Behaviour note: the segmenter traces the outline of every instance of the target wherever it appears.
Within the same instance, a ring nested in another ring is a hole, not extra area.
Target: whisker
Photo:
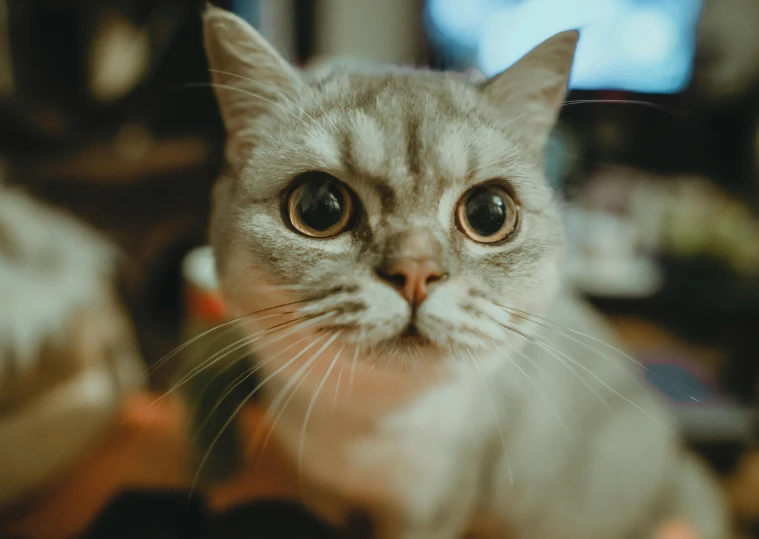
[[[218,69],[209,69],[208,71],[212,73],[217,73],[237,78],[255,84],[257,84],[275,94],[289,103],[294,107],[307,116],[316,124],[316,120],[301,107],[298,106],[293,100],[272,86],[256,80],[234,73],[227,71],[222,71]],[[319,107],[323,114],[326,114],[324,107],[320,102]]]
[[[321,355],[339,336],[341,332],[337,332],[330,337],[322,346],[319,350],[312,355],[296,372],[280,393],[282,393],[282,397],[273,399],[269,408],[272,411],[277,411],[280,403],[281,403],[290,387],[294,384],[307,369],[316,362]]]
[[[257,336],[268,334],[288,325],[310,318],[309,314],[282,322],[250,334],[246,334],[236,341],[227,345],[220,350],[218,350],[200,364],[193,367],[194,370],[184,376],[192,377],[200,371],[206,369],[225,357],[228,353],[233,352],[255,341]],[[257,321],[298,313],[296,311],[287,311],[276,313],[259,318]],[[217,339],[209,343],[209,347],[219,340]],[[248,339],[252,339],[245,343],[241,342]]]
[[[255,93],[243,89],[235,86],[218,83],[202,83],[190,83],[183,85],[183,88],[189,88],[206,87],[217,88],[226,90],[239,92],[252,97],[260,99],[280,109],[305,125],[308,125],[305,120],[294,113],[282,104]]]
[[[267,415],[274,412],[278,411],[283,399],[287,396],[290,389],[312,365],[314,365],[323,352],[335,341],[339,333],[334,335],[323,344],[321,348],[310,357],[293,375],[278,394],[271,402],[267,411]],[[287,402],[291,399],[295,392],[289,394]]]
[[[303,355],[322,340],[322,335],[314,341],[308,344],[292,358],[285,363],[270,374],[263,380],[257,384],[255,388],[241,401],[227,420],[226,420],[206,451],[200,463],[191,486],[190,495],[194,493],[201,472],[211,454],[214,447],[222,435],[231,424],[237,417],[243,408],[263,386],[276,376],[293,364]]]
[[[254,467],[255,469],[260,461],[277,424],[289,403],[297,392],[298,389],[306,379],[311,370],[316,367],[316,362],[324,351],[338,338],[340,332],[335,334],[297,370],[292,377],[272,401],[266,412],[267,417],[276,410],[277,414],[270,426],[268,433],[259,451],[259,456]],[[283,404],[282,401],[289,392],[289,394]]]
[[[223,401],[227,398],[241,385],[254,376],[260,369],[273,360],[279,357],[286,351],[311,337],[307,335],[292,343],[265,360],[259,363],[253,368],[245,373],[246,374],[232,384],[219,398],[216,404],[204,422],[204,426]],[[272,340],[268,341],[267,346],[278,342],[307,327],[330,316],[334,315],[333,311],[315,318],[311,317],[312,318],[309,324],[302,324],[294,328],[291,327],[289,332],[283,334]]]
[[[506,453],[507,447],[505,437],[501,425],[501,421],[495,406],[495,401],[484,376],[476,360],[472,354],[468,352],[471,361],[476,370],[484,388],[489,401],[496,428],[500,439],[506,460],[508,474],[510,483],[514,485],[514,477],[509,458]]]
[[[566,101],[562,106],[567,106],[585,104],[612,104],[633,105],[642,106],[684,118],[688,115],[681,112],[676,111],[659,104],[651,102],[636,100],[609,99],[597,100],[591,99],[589,100],[576,100]]]
[[[235,390],[252,377],[262,368],[280,356],[288,350],[296,346],[311,336],[305,336],[282,349],[274,355],[261,362],[257,363],[255,366],[238,376],[222,394],[217,400],[216,403],[197,430],[198,432],[202,431],[221,405]]]
[[[193,337],[184,343],[165,355],[144,371],[142,376],[147,376],[162,366],[165,362],[169,360],[177,354],[181,352],[189,346],[211,333],[219,330],[225,328],[229,330],[228,326],[232,325],[239,322],[239,318],[225,322],[207,330]]]
[[[216,73],[233,77],[243,80],[250,83],[258,85],[275,94],[285,101],[291,104],[295,108],[309,118],[312,122],[316,123],[316,120],[303,109],[297,105],[294,101],[272,86],[264,83],[241,75],[226,71],[215,69],[209,69],[208,71],[212,73]]]
[[[551,353],[552,351],[560,355],[577,367],[586,372],[603,386],[615,395],[634,407],[640,411],[658,425],[673,434],[677,434],[674,431],[662,423],[647,411],[639,405],[613,388],[590,369],[580,363],[562,352],[545,343],[541,340],[537,338],[528,336],[521,332],[517,332],[521,335],[531,339],[536,344],[542,347]],[[513,328],[507,327],[513,331]]]
[[[207,368],[213,366],[206,361],[201,366],[193,368],[189,373],[184,375],[168,389],[146,406],[143,412],[147,411],[154,406],[161,402],[165,399],[184,386],[196,376],[201,373]],[[246,344],[247,344],[250,338],[249,336],[245,336],[238,339],[233,343],[224,349],[237,345],[234,350],[229,350],[221,359],[227,355],[241,348]],[[243,354],[235,360],[238,360],[245,355]]]
[[[265,453],[265,450],[274,432],[276,425],[294,396],[302,385],[308,378],[316,367],[316,363],[310,365],[306,371],[299,377],[297,372],[291,379],[276,395],[275,399],[282,399],[287,395],[286,400],[279,407],[279,403],[275,408],[273,401],[268,407],[265,415],[269,417],[276,412],[276,414],[258,451],[258,456],[252,468],[254,470],[257,468]],[[290,391],[290,382],[297,382],[294,387]],[[252,435],[257,438],[258,428]]]
[[[302,463],[307,427],[314,406],[317,398],[338,361],[343,348],[341,348],[336,354],[329,366],[325,374],[320,381],[315,390],[309,403],[303,422],[300,434],[299,441],[297,465],[298,474],[300,483],[302,467]],[[333,341],[339,334],[339,332],[333,336]]]
[[[506,357],[530,383],[535,389],[543,401],[548,407],[551,413],[571,438],[576,441],[575,436],[558,414],[554,405],[549,400],[545,394],[530,375],[511,357],[504,353]],[[506,341],[504,343],[511,347],[515,351],[527,360],[533,365],[537,366],[539,364],[531,358],[524,352],[514,345]],[[495,345],[503,352],[503,350],[494,342],[491,343]]]
[[[306,290],[312,290],[313,286],[302,285],[290,284],[267,284],[266,287],[278,290],[295,290],[299,291]]]
[[[543,348],[562,365],[566,368],[604,405],[611,414],[614,414],[614,410],[605,398],[586,380],[564,360],[552,351],[546,349],[542,342],[538,342],[537,339],[515,328],[501,323],[496,320],[491,318],[496,323],[500,325],[505,329],[513,332],[521,336]],[[571,359],[571,362],[575,363],[577,362]]]
[[[274,325],[269,328],[256,332],[251,335],[246,335],[226,346],[221,350],[213,354],[200,365],[195,367],[157,399],[160,400],[170,395],[182,387],[197,375],[221,361],[230,354],[246,347],[259,340],[264,336],[281,330],[288,326],[313,319],[313,315],[308,315]],[[278,313],[271,316],[279,316],[284,313]]]
[[[309,302],[321,298],[317,297],[290,302],[269,307],[238,316],[233,319],[220,324],[201,333],[193,337],[164,356],[143,372],[143,377],[153,372],[167,361],[186,348],[198,340],[215,331],[229,326],[255,315],[264,313],[272,310]],[[245,320],[245,322],[252,322],[258,319],[252,320]]]
[[[558,334],[598,355],[600,358],[609,360],[613,358],[603,354],[598,350],[565,332],[569,332],[584,337],[615,352],[638,367],[663,382],[665,378],[654,371],[654,370],[627,354],[618,348],[600,339],[593,336],[533,314],[500,304],[494,303],[497,306],[509,311],[511,315],[527,321]],[[672,387],[684,396],[696,402],[700,402],[699,399],[678,387]],[[534,318],[546,323],[544,324],[532,319]],[[636,379],[633,375],[628,373],[629,376]],[[546,324],[549,324],[555,327],[550,327]]]
[[[355,378],[357,366],[359,351],[359,347],[358,342],[355,346],[355,348],[351,364],[351,370],[349,379],[348,390],[348,398],[351,398],[353,394]]]
[[[335,419],[334,416],[338,399],[339,390],[342,377],[343,373],[343,365],[341,364],[337,379],[334,397],[331,413],[331,418]],[[343,350],[341,348],[340,352]]]
[[[284,100],[292,105],[305,115],[309,117],[312,121],[316,123],[316,120],[300,107],[291,99],[287,96],[273,87],[256,80],[231,72],[214,69],[209,69],[209,72],[213,72],[238,78],[251,83],[257,84],[274,93]],[[322,104],[318,105],[323,114],[327,114]]]
[[[204,397],[214,382],[215,382],[228,372],[238,361],[248,354],[247,349],[242,353],[237,356],[221,369],[216,372],[208,379],[199,392],[192,394],[195,401],[199,403],[202,402]],[[238,374],[230,384],[230,385],[235,384],[247,375],[247,369],[244,373]],[[217,399],[216,404],[211,411],[207,419],[216,411],[220,403],[221,402]],[[201,428],[207,423],[204,421]]]
[[[154,400],[146,407],[146,411],[160,402],[185,385],[196,376],[214,365],[236,351],[244,348],[259,340],[290,326],[293,331],[282,336],[282,338],[288,336],[297,331],[316,323],[331,313],[317,316],[313,315],[305,316],[284,322],[259,331],[251,335],[244,336],[214,354],[200,365],[194,368],[165,392]],[[247,355],[247,352],[236,357],[234,361],[238,361]],[[232,390],[236,389],[237,385],[235,385]],[[245,379],[239,382],[243,383]]]

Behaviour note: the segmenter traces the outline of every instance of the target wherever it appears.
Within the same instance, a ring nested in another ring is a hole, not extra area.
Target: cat
[[[83,223],[69,215],[39,202],[17,187],[4,186],[0,180],[0,508],[27,502],[64,474],[116,418],[119,405],[128,394],[142,386],[144,369],[130,322],[115,290],[115,251],[107,242]]]
[[[397,68],[359,69],[336,65],[301,73],[291,66],[244,20],[210,4],[203,15],[206,49],[227,137],[225,165],[214,189],[210,233],[220,286],[231,318],[238,320],[255,352],[259,385],[273,417],[274,433],[298,468],[304,503],[327,520],[350,529],[353,522],[370,522],[358,536],[411,539],[497,538],[544,539],[617,539],[653,536],[657,527],[670,516],[686,518],[703,539],[726,539],[728,523],[716,483],[681,446],[665,407],[642,385],[630,361],[592,338],[620,347],[602,321],[564,286],[562,265],[564,242],[559,203],[543,177],[542,152],[563,101],[579,33],[569,30],[546,40],[501,74],[484,81],[462,74]]]

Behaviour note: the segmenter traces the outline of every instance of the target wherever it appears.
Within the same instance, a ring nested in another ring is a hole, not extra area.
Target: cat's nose
[[[403,259],[391,260],[377,268],[376,272],[379,277],[393,286],[406,300],[413,308],[417,308],[428,296],[430,285],[446,278],[446,274],[437,262],[429,259]]]

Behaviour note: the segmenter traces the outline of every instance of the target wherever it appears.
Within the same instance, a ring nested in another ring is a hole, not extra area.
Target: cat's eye
[[[294,229],[307,236],[318,238],[326,238],[336,236],[348,229],[353,221],[353,199],[347,188],[337,179],[327,173],[317,172],[309,172],[298,178],[295,187],[288,193],[286,205],[286,217]]]
[[[459,200],[456,210],[456,224],[463,233],[472,240],[481,243],[495,243],[505,240],[513,234],[517,227],[519,215],[519,207],[507,189],[502,185],[495,183],[488,183],[473,187]]]

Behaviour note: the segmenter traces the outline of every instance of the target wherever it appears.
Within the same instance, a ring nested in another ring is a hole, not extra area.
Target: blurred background
[[[759,518],[759,483],[746,491],[745,478],[759,475],[757,405],[759,398],[759,41],[759,0],[221,0],[214,2],[241,15],[260,30],[286,58],[300,66],[337,58],[497,73],[547,37],[563,29],[580,28],[582,32],[569,95],[545,158],[550,179],[564,200],[570,244],[570,273],[575,284],[620,330],[655,387],[667,397],[683,422],[688,439],[735,486],[736,502],[747,525]],[[189,251],[204,244],[209,190],[220,165],[224,133],[209,83],[200,25],[201,2],[173,0],[0,0],[0,165],[7,182],[22,184],[41,199],[71,210],[115,241],[128,256],[119,279],[133,317],[148,366],[180,344],[186,317],[182,262]],[[151,383],[164,388],[171,373],[158,369]]]

